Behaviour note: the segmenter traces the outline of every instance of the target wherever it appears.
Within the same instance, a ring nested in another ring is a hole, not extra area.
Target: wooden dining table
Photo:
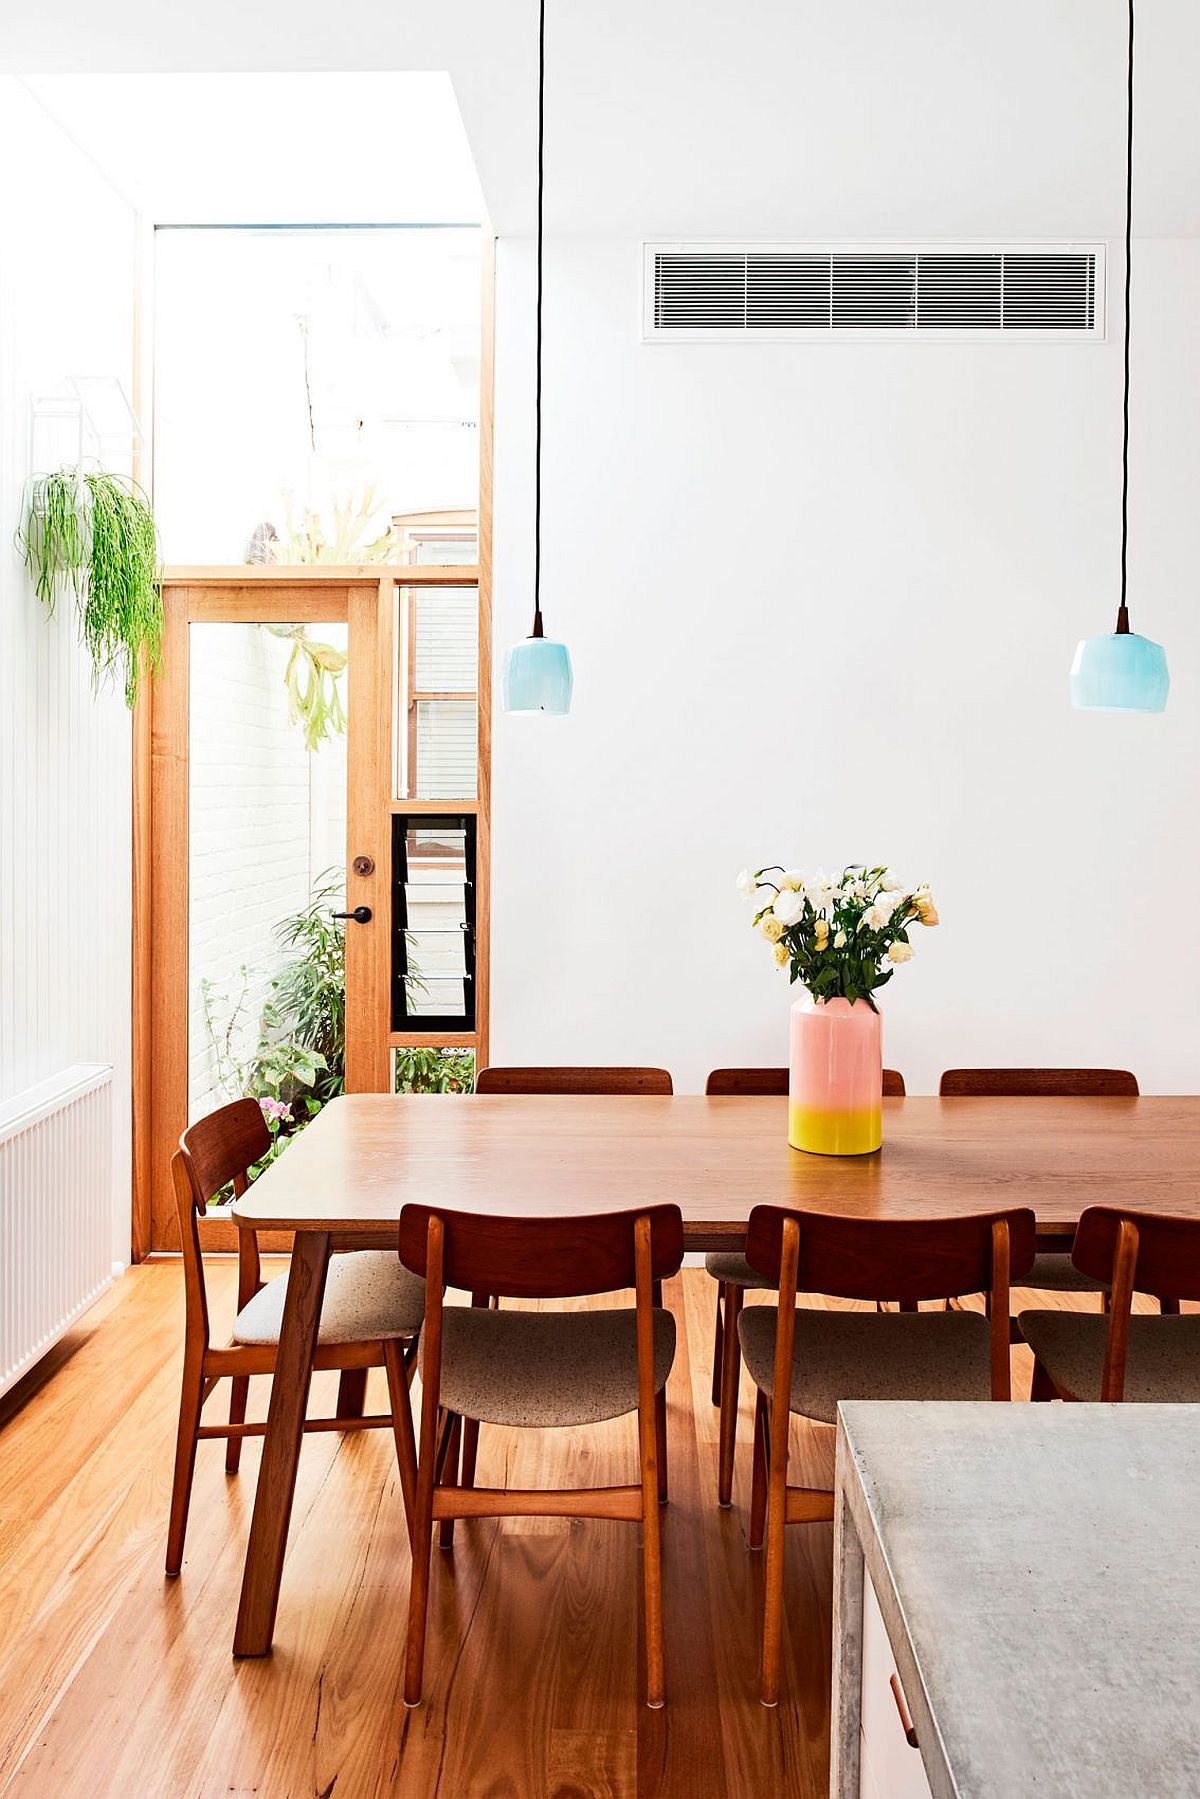
[[[1102,1202],[1200,1217],[1200,1097],[884,1099],[883,1149],[867,1157],[831,1158],[795,1151],[787,1145],[785,1099],[637,1096],[361,1095],[334,1099],[231,1208],[239,1228],[293,1234],[290,1271],[234,1640],[235,1655],[263,1655],[271,1648],[328,1259],[339,1250],[394,1247],[404,1204],[524,1216],[579,1215],[671,1201],[680,1207],[689,1250],[738,1248],[752,1207],[769,1203],[882,1219],[910,1219],[1029,1206],[1035,1213],[1041,1247],[1067,1246],[1082,1210]]]

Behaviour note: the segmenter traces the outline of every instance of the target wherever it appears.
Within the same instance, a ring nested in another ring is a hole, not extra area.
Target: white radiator
[[[79,1063],[0,1106],[0,1395],[13,1385],[103,1292],[113,1278],[112,1235],[112,1069],[105,1065]]]

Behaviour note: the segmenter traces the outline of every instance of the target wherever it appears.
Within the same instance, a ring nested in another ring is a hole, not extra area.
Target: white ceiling
[[[27,85],[128,198],[156,223],[477,223],[484,217],[482,194],[450,81],[444,73],[421,74],[49,75],[27,77]]]
[[[1124,0],[1005,0],[1001,6],[952,0],[740,0],[572,0],[549,0],[548,209],[551,230],[647,235],[1040,236],[1111,234],[1119,230],[1122,203]],[[207,0],[204,8],[165,6],[158,0],[40,0],[39,6],[5,7],[0,23],[0,67],[18,71],[446,69],[453,80],[493,222],[501,233],[526,230],[532,218],[536,0],[257,0]],[[1195,0],[1144,0],[1139,17],[1138,231],[1147,235],[1200,235],[1200,9]]]

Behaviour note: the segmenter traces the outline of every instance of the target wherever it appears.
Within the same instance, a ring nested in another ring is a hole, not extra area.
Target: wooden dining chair
[[[746,1068],[736,1067],[715,1069],[707,1076],[705,1092],[708,1097],[740,1097],[787,1096],[789,1091],[789,1069],[785,1067]],[[903,1075],[897,1070],[885,1068],[882,1072],[882,1091],[884,1097],[905,1097],[906,1089]]]
[[[420,1352],[422,1395],[404,1696],[410,1707],[422,1698],[432,1523],[441,1520],[443,1545],[451,1540],[455,1518],[509,1516],[603,1517],[642,1525],[647,1704],[656,1708],[664,1702],[659,1505],[666,1497],[666,1420],[664,1388],[675,1353],[675,1319],[661,1306],[661,1282],[679,1270],[683,1256],[682,1214],[673,1204],[586,1217],[505,1217],[434,1210],[410,1204],[401,1211],[399,1249],[404,1266],[424,1278],[426,1300]],[[637,1413],[640,1475],[637,1484],[585,1489],[482,1489],[475,1485],[474,1456],[459,1458],[466,1422],[535,1428],[574,1428],[631,1413]],[[633,1309],[531,1311],[443,1305],[443,1286],[522,1301],[574,1298],[635,1288]]]
[[[1200,1402],[1200,1315],[1177,1315],[1178,1300],[1200,1300],[1200,1221],[1154,1213],[1129,1214],[1116,1207],[1090,1207],[1080,1217],[1070,1257],[1075,1267],[1111,1290],[1107,1315],[1060,1311],[1022,1310],[1019,1321],[1023,1336],[1035,1355],[1032,1398],[1111,1402]],[[1132,1315],[1134,1291],[1161,1298],[1165,1292],[1175,1303],[1175,1315]]]
[[[272,1142],[256,1100],[244,1099],[227,1105],[184,1131],[171,1165],[181,1241],[185,1297],[184,1363],[166,1558],[167,1575],[180,1574],[198,1440],[226,1438],[226,1472],[237,1473],[244,1438],[265,1435],[265,1424],[245,1422],[250,1378],[274,1373],[288,1276],[283,1274],[263,1283],[255,1232],[240,1230],[238,1308],[228,1346],[213,1347],[198,1223],[210,1199],[231,1184],[238,1197],[248,1186],[248,1170],[268,1153]],[[354,1251],[331,1259],[313,1368],[341,1371],[336,1417],[306,1420],[306,1431],[390,1428],[394,1433],[403,1495],[410,1531],[416,1477],[414,1432],[408,1391],[424,1309],[424,1286],[387,1251]],[[367,1370],[381,1366],[386,1370],[391,1410],[385,1415],[363,1416]],[[202,1406],[223,1378],[232,1381],[228,1423],[202,1425]]]
[[[1140,1095],[1137,1078],[1127,1070],[1096,1068],[957,1068],[944,1071],[939,1084],[940,1097],[1118,1097],[1135,1098]],[[1038,1253],[1025,1286],[1042,1291],[1103,1292],[1103,1288],[1074,1267],[1070,1254],[1064,1250]]]
[[[782,1616],[785,1524],[832,1518],[832,1492],[787,1484],[790,1413],[832,1425],[841,1399],[1006,1400],[1011,1396],[1008,1320],[1010,1279],[1023,1275],[1035,1256],[1035,1217],[1030,1209],[908,1222],[873,1220],[758,1206],[751,1212],[747,1236],[747,1259],[779,1292],[778,1305],[743,1308],[738,1327],[744,1359],[757,1389],[750,1542],[757,1549],[767,1537],[761,1698],[766,1706],[778,1703]],[[865,1312],[797,1308],[798,1290],[865,1302],[896,1298],[912,1307],[969,1290],[990,1291],[991,1317],[974,1312]]]
[[[671,1095],[673,1091],[672,1077],[667,1070],[653,1067],[600,1067],[488,1066],[478,1072],[474,1090],[480,1094],[545,1095]]]
[[[741,1359],[736,1328],[745,1290],[770,1286],[763,1276],[751,1268],[743,1252],[710,1252],[706,1257],[706,1270],[717,1283],[713,1356],[712,1403],[720,1408],[718,1466],[718,1503],[725,1508],[731,1504],[736,1444]],[[760,1068],[722,1068],[711,1071],[704,1090],[709,1097],[787,1096],[789,1089],[788,1067]],[[894,1069],[883,1069],[883,1096],[904,1097],[906,1090],[902,1074]]]

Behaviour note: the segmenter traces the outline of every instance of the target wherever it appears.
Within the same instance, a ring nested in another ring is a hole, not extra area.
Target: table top
[[[1200,1629],[1200,1445],[1194,1405],[1052,1406],[843,1402],[839,1427],[838,1474],[897,1658],[933,1791],[986,1799],[1031,1794],[1189,1799],[1200,1790],[1200,1708],[1196,1703],[1196,1644]]]
[[[260,1229],[325,1230],[365,1235],[395,1224],[404,1203],[528,1216],[597,1212],[671,1201],[680,1205],[690,1248],[740,1245],[750,1209],[760,1202],[883,1218],[919,1218],[1028,1205],[1046,1236],[1068,1236],[1087,1205],[1114,1202],[1200,1217],[1200,1097],[885,1099],[882,1150],[866,1157],[832,1158],[792,1150],[786,1136],[787,1101],[780,1098],[380,1095],[348,1095],[332,1101],[232,1208],[237,1221]]]

